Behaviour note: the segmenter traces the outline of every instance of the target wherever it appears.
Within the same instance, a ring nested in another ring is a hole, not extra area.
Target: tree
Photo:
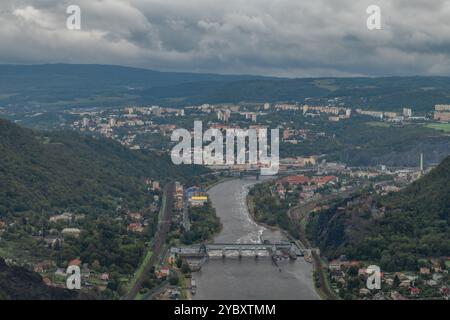
[[[191,270],[189,264],[185,261],[183,261],[182,266],[182,270],[183,274],[187,274],[187,273],[191,272]]]
[[[116,291],[118,288],[118,283],[115,279],[111,279],[108,283],[107,288],[113,291]]]
[[[177,274],[175,273],[174,273],[169,277],[169,281],[170,285],[175,286],[179,285],[179,278]]]
[[[400,285],[401,281],[399,277],[396,275],[395,275],[393,283],[393,287],[396,288]]]
[[[183,264],[183,260],[181,258],[177,257],[176,262],[176,264],[177,268],[181,268]]]

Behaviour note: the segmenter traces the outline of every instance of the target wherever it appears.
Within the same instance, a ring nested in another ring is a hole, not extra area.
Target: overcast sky
[[[216,0],[0,0],[0,63],[95,63],[125,65],[167,71],[180,71],[273,75],[296,77],[317,76],[390,75],[450,75],[450,0]],[[382,30],[369,31],[366,26],[366,9],[371,3],[381,7]],[[81,6],[81,30],[70,31],[66,27],[66,8],[70,3]]]

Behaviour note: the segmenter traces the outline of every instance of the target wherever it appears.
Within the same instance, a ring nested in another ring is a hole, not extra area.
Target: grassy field
[[[144,258],[143,262],[141,263],[139,268],[134,275],[133,278],[130,283],[129,286],[130,289],[134,286],[137,280],[143,274],[145,267],[148,263],[153,254],[151,250],[148,250],[145,257]]]
[[[432,129],[433,129],[446,132],[447,133],[449,133],[450,131],[450,123],[435,123],[431,124],[427,124],[425,127]]]
[[[321,79],[319,80],[315,80],[314,83],[317,87],[325,89],[331,91],[336,91],[340,88],[339,87],[335,82],[333,79]]]
[[[389,124],[385,122],[380,122],[373,121],[365,123],[369,126],[376,127],[381,127],[385,128],[390,127],[390,124]]]

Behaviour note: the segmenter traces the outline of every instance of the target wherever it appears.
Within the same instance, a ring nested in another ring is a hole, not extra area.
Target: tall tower
[[[420,172],[422,176],[424,172],[424,156],[422,152],[420,155]]]

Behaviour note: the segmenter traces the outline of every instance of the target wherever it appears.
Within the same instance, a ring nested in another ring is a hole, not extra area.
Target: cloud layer
[[[40,0],[2,0],[0,4],[0,63],[97,63],[133,66],[170,71],[181,71],[276,75],[297,77],[316,76],[387,75],[450,75],[450,0],[369,0],[226,0]],[[78,31],[66,30],[66,7],[71,4],[80,5],[82,14],[82,29]],[[381,8],[383,30],[369,31],[366,27],[366,7],[374,3]]]

